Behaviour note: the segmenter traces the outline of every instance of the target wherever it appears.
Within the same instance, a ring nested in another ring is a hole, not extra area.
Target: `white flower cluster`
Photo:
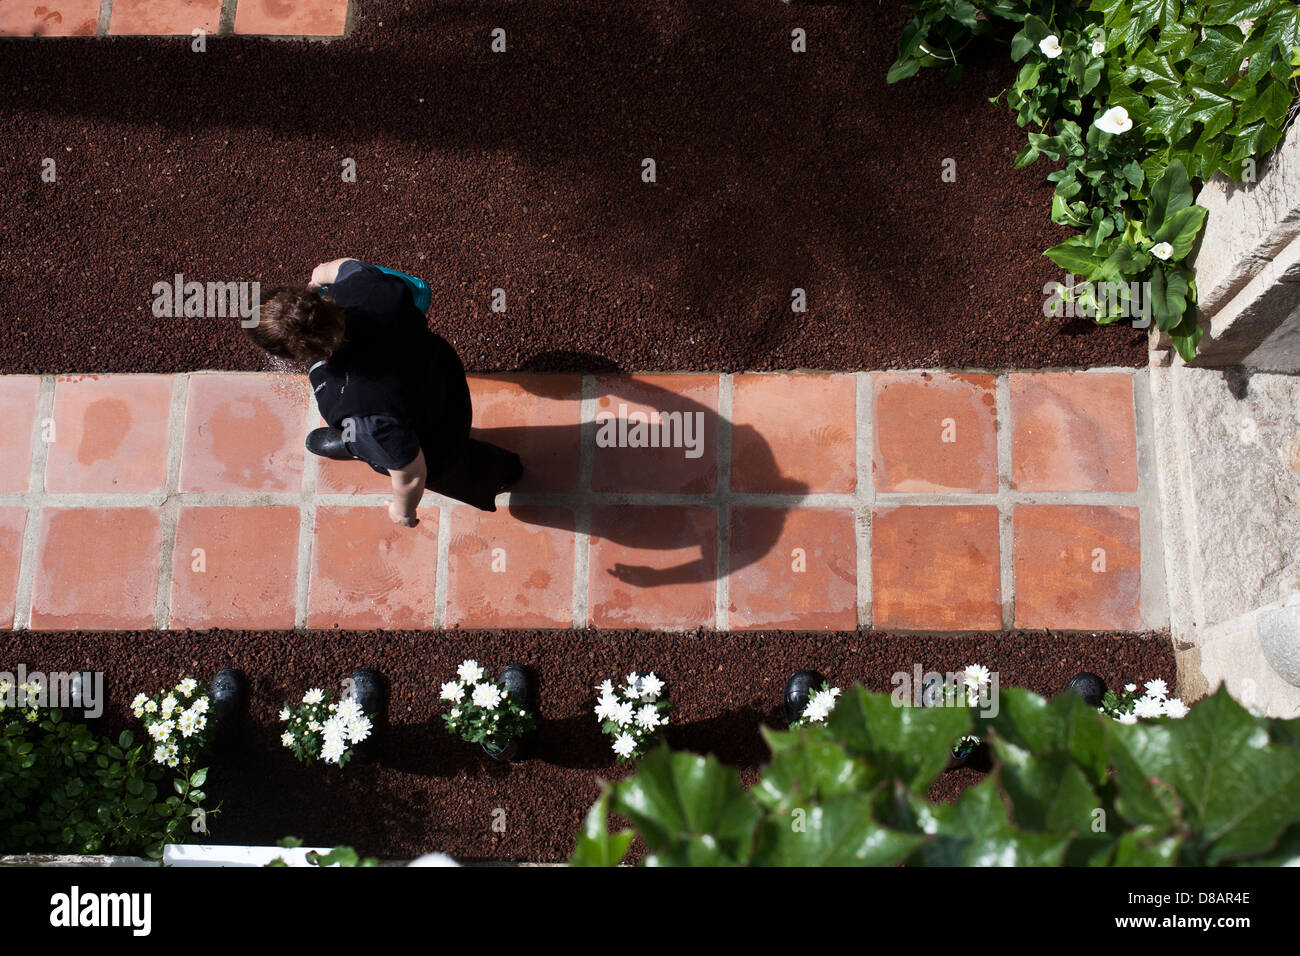
[[[823,683],[822,687],[811,696],[800,718],[794,726],[804,726],[815,723],[822,724],[834,709],[841,692],[839,687],[830,687],[828,683]]]
[[[281,743],[305,763],[318,758],[329,764],[344,765],[352,754],[352,747],[366,740],[373,730],[372,721],[354,697],[345,697],[336,703],[329,701],[326,693],[317,687],[305,692],[300,706],[293,708],[286,705],[280,712],[280,719],[289,725],[281,737]]]
[[[1180,698],[1168,696],[1168,688],[1165,680],[1155,679],[1143,684],[1144,695],[1138,696],[1136,684],[1126,684],[1123,695],[1107,694],[1102,706],[1098,708],[1099,713],[1107,714],[1120,723],[1128,725],[1136,724],[1140,718],[1150,719],[1164,717],[1180,719],[1187,715],[1189,708]]]
[[[0,723],[13,719],[21,719],[34,724],[39,718],[40,705],[44,698],[44,690],[41,685],[28,682],[13,687],[8,680],[0,680]],[[12,695],[13,701],[12,707],[8,702]]]
[[[154,747],[153,758],[155,762],[171,768],[190,763],[201,755],[207,743],[208,715],[212,704],[205,688],[192,678],[184,678],[172,689],[151,697],[141,693],[134,698],[131,706],[133,715],[142,721]]]
[[[442,683],[440,689],[440,699],[451,704],[451,710],[443,716],[447,728],[470,742],[484,743],[498,750],[510,739],[531,729],[532,719],[520,702],[511,699],[503,686],[489,679],[486,671],[475,659],[462,661],[457,670],[458,680]]]
[[[593,710],[605,733],[611,737],[613,750],[622,761],[641,756],[647,747],[669,722],[666,712],[672,707],[664,695],[664,683],[652,672],[646,675],[633,672],[627,676],[624,684],[616,690],[611,680],[604,680],[596,689],[601,693]]]

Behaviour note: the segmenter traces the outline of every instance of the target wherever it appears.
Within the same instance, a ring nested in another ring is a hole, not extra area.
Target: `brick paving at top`
[[[40,38],[151,35],[191,38],[198,29],[208,36],[234,35],[328,38],[344,36],[347,28],[350,0],[236,0],[230,5],[234,21],[223,25],[223,0],[0,0],[0,38]]]
[[[398,528],[387,518],[388,481],[359,462],[327,462],[304,452],[303,437],[320,422],[304,378],[292,375],[215,373],[0,378],[0,626],[39,629],[213,628],[290,629],[574,628],[993,631],[1012,629],[1139,630],[1165,626],[1161,602],[1142,599],[1160,587],[1158,527],[1143,501],[1155,477],[1139,472],[1137,372],[1090,371],[993,375],[938,372],[473,376],[476,435],[520,452],[529,473],[489,514],[434,495],[424,497],[417,529]]]

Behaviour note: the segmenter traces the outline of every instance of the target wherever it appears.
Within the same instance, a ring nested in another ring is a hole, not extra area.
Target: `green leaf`
[[[951,746],[970,729],[970,713],[965,707],[943,707],[923,708],[897,702],[890,696],[869,693],[860,687],[854,687],[845,693],[827,720],[829,734],[851,753],[864,758],[872,783],[896,778],[918,792],[927,788],[945,768]]]
[[[1193,193],[1189,183],[1186,170],[1182,162],[1176,160],[1169,163],[1164,172],[1154,183],[1150,192],[1148,212],[1145,222],[1148,233],[1154,235],[1160,230],[1166,218],[1193,203]]]
[[[773,753],[773,759],[751,792],[758,803],[769,810],[788,812],[791,808],[867,790],[870,776],[865,766],[852,758],[841,745],[832,740],[824,728],[807,727],[785,733],[763,729],[763,735]]]
[[[933,806],[922,797],[912,794],[908,797],[916,831],[930,835],[931,840],[917,850],[913,862],[931,866],[1060,866],[1070,841],[1069,835],[1027,833],[1012,826],[994,777],[990,776],[967,790],[952,804]]]
[[[1177,795],[1184,825],[1190,830],[1185,849],[1194,853],[1191,862],[1215,864],[1266,852],[1276,846],[1284,830],[1295,822],[1295,807],[1300,804],[1300,749],[1274,744],[1263,720],[1250,716],[1222,687],[1212,696],[1201,701],[1181,720],[1131,726],[1114,725],[1107,729],[1122,794],[1121,813],[1131,793],[1137,795],[1134,803],[1142,803],[1163,786]],[[1141,806],[1144,816],[1150,806]]]
[[[642,758],[636,775],[613,785],[612,810],[633,822],[649,847],[660,855],[661,861],[680,864],[742,862],[748,857],[760,810],[741,785],[736,771],[722,766],[715,758],[686,753],[673,753],[661,745]]]
[[[1164,835],[1164,831],[1158,827],[1142,826],[1122,834],[1117,845],[1113,866],[1125,867],[1175,866],[1183,838],[1174,835]]]
[[[1060,752],[1039,756],[1000,739],[995,744],[995,750],[1002,763],[998,771],[998,778],[1012,805],[1012,815],[1018,827],[1029,830],[1080,833],[1088,831],[1101,802],[1067,752]]]
[[[1008,688],[1000,691],[998,713],[980,722],[976,729],[981,735],[992,733],[999,739],[1022,750],[1043,756],[1062,752],[1069,753],[1074,761],[1096,784],[1105,781],[1108,761],[1105,735],[1104,720],[1074,692],[1062,693],[1049,701],[1031,692],[1018,688]]]
[[[753,859],[753,865],[804,866],[887,866],[902,862],[928,839],[924,835],[898,832],[881,826],[872,817],[873,796],[866,794],[851,794],[765,818],[760,830],[759,844]]]
[[[1149,295],[1152,319],[1160,330],[1171,332],[1182,323],[1189,306],[1189,283],[1180,271],[1159,265],[1153,268],[1149,281]]]
[[[1167,261],[1176,262],[1182,259],[1190,253],[1209,213],[1206,208],[1198,205],[1192,205],[1179,210],[1171,216],[1167,216],[1163,224],[1151,237],[1154,242],[1169,242],[1174,249]]]
[[[1091,281],[1093,276],[1107,257],[1099,254],[1083,236],[1074,236],[1064,242],[1045,251],[1044,255],[1069,273],[1077,274],[1086,281]]]
[[[577,837],[575,850],[569,861],[570,866],[599,867],[610,867],[620,865],[634,836],[634,831],[626,829],[611,834],[608,827],[610,795],[607,786],[602,788],[602,794],[585,817],[583,826]]]

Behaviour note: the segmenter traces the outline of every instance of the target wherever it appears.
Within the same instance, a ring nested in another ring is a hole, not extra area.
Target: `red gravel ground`
[[[946,673],[979,662],[1000,673],[1001,686],[1022,686],[1050,696],[1080,669],[1098,672],[1113,685],[1160,676],[1173,683],[1174,664],[1168,635],[1029,634],[915,638],[875,633],[801,634],[776,633],[530,632],[211,632],[203,634],[163,632],[89,633],[18,633],[5,636],[0,669],[65,670],[103,668],[111,705],[103,721],[112,732],[133,724],[126,707],[137,691],[153,692],[186,674],[207,678],[224,665],[243,667],[253,684],[248,752],[214,768],[208,789],[223,808],[213,823],[212,841],[266,844],[292,833],[315,845],[351,844],[371,854],[399,858],[437,849],[460,858],[560,861],[568,857],[579,822],[598,794],[598,778],[622,776],[590,710],[597,681],[633,670],[654,671],[666,680],[674,708],[668,739],[673,746],[716,755],[752,783],[768,755],[757,728],[778,725],[781,689],[789,670],[811,664],[837,683],[887,691],[892,673],[919,665]],[[381,766],[302,767],[279,744],[278,707],[312,686],[330,687],[356,667],[378,668],[392,684],[391,728]],[[510,661],[529,664],[539,676],[541,721],[531,759],[515,765],[498,765],[433,722],[437,687],[468,656],[497,671]],[[944,776],[931,796],[948,800],[981,775],[964,768]],[[506,833],[492,832],[493,809],[506,811]]]
[[[267,367],[230,319],[153,319],[151,288],[178,273],[197,281],[302,281],[318,261],[348,254],[419,274],[432,285],[434,326],[458,348],[470,370],[590,370],[569,353],[597,353],[626,370],[1077,366],[1142,364],[1146,355],[1140,332],[1042,318],[1043,285],[1059,276],[1040,252],[1065,236],[1049,222],[1047,168],[1010,169],[1024,136],[1003,107],[986,102],[1013,78],[1004,50],[975,55],[961,84],[949,86],[936,70],[891,88],[883,81],[906,13],[899,1],[786,6],[776,0],[519,2],[501,5],[361,0],[358,32],[332,44],[211,38],[206,53],[190,52],[189,38],[0,43],[0,173],[7,187],[0,220],[0,372],[136,372]],[[508,53],[488,52],[494,27],[507,30]],[[807,314],[789,310],[794,286],[808,290]],[[790,52],[792,28],[807,30],[808,53]],[[508,293],[504,316],[488,309],[494,287]],[[644,157],[657,160],[658,183],[640,181]],[[357,160],[357,183],[340,180],[344,157]],[[57,183],[40,181],[45,157],[57,160]],[[956,160],[957,182],[940,181],[945,158]]]

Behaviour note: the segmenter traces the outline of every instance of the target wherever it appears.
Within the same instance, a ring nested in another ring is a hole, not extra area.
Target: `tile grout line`
[[[572,607],[574,628],[587,627],[590,612],[589,603],[591,504],[591,490],[594,472],[595,419],[598,399],[596,376],[584,373],[581,377],[580,392],[578,492],[574,496],[574,549],[573,596]]]
[[[715,438],[715,460],[717,499],[716,512],[715,594],[715,629],[721,633],[729,630],[729,604],[731,477],[732,421],[734,378],[729,372],[718,375],[718,406],[717,411],[718,433]]]
[[[97,36],[102,37],[108,36],[110,31],[114,0],[101,0],[97,23]]]
[[[999,374],[995,381],[996,436],[998,465],[997,472],[998,489],[997,498],[999,536],[1000,600],[1002,629],[1006,631],[1014,629],[1014,545],[1013,520],[1015,500],[1012,495],[1012,435],[1010,413],[1010,383],[1008,374]]]
[[[170,612],[171,584],[175,568],[175,539],[181,504],[178,493],[187,412],[189,377],[184,372],[173,375],[171,402],[169,407],[167,459],[160,519],[161,541],[155,607],[154,630],[164,630],[170,628]]]
[[[297,576],[295,594],[294,629],[306,630],[310,604],[310,589],[317,507],[315,496],[318,473],[318,457],[305,449],[305,435],[320,424],[320,416],[314,401],[306,402],[302,479],[298,503],[299,519],[299,536],[297,554]]]
[[[441,496],[434,494],[437,505],[437,552],[434,589],[434,606],[431,630],[441,631],[445,628],[447,619],[448,583],[450,564],[450,541],[453,506]]]
[[[859,630],[869,630],[873,627],[872,526],[875,498],[873,464],[874,460],[874,400],[873,381],[869,372],[855,372],[856,398],[855,410],[856,426],[856,486],[854,496],[855,530],[857,569],[857,620]]]
[[[28,487],[24,499],[28,510],[24,530],[12,628],[16,631],[29,628],[34,602],[34,590],[36,582],[36,566],[39,556],[39,530],[41,514],[44,507],[44,474],[49,445],[44,438],[47,423],[52,427],[54,396],[56,378],[52,375],[40,376],[37,413],[33,427]]]

